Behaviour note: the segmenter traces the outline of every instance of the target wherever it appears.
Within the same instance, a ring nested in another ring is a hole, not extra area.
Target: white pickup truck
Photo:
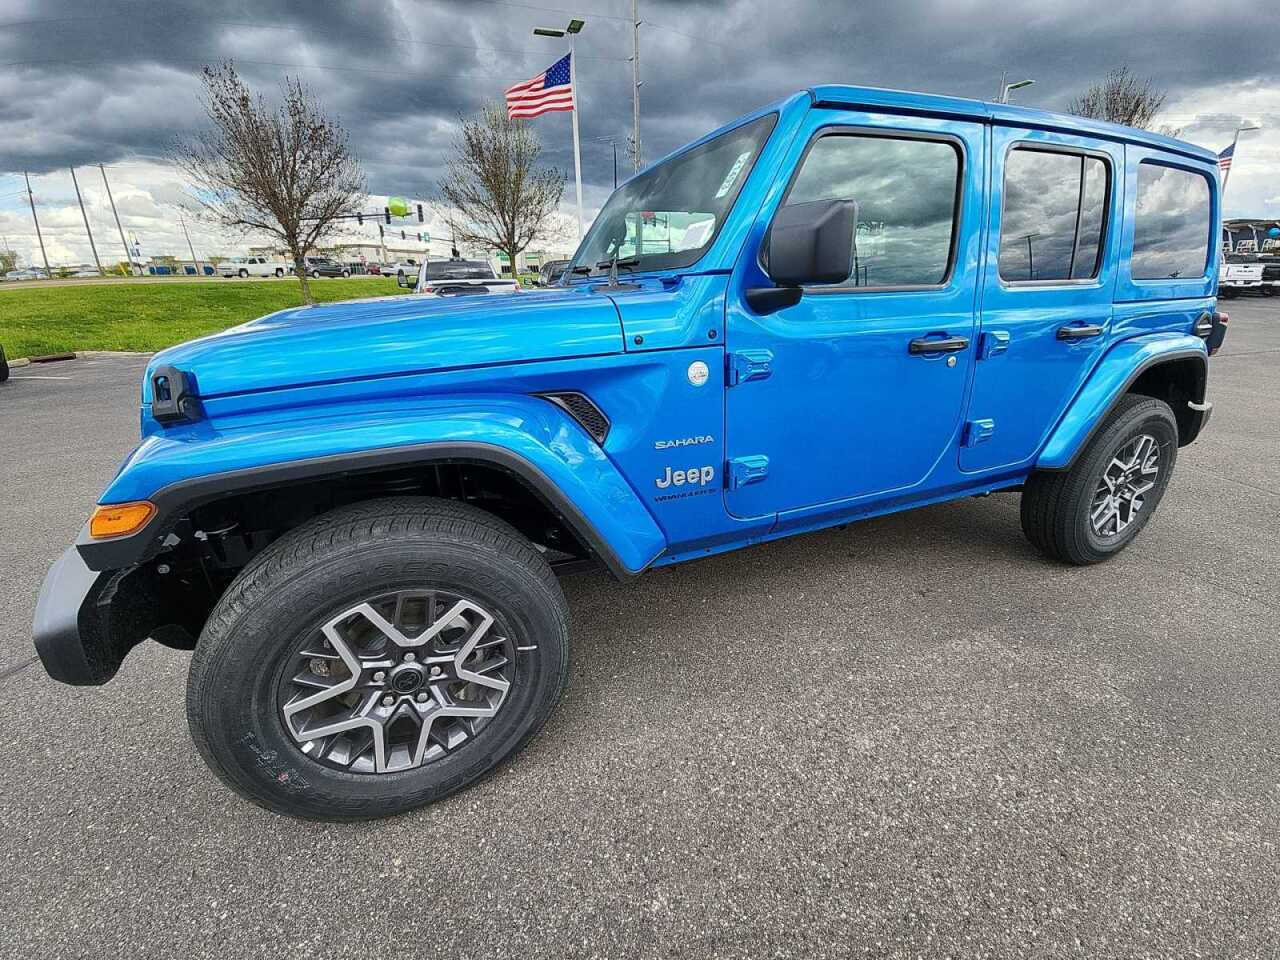
[[[1220,265],[1219,276],[1219,293],[1224,298],[1229,299],[1251,290],[1262,290],[1264,285],[1263,280],[1264,264],[1257,262],[1228,262],[1225,258]]]
[[[258,256],[234,257],[219,263],[218,270],[220,276],[229,278],[234,277],[246,278],[251,277],[282,277],[289,272],[289,268],[282,260],[274,260]]]
[[[451,259],[426,262],[422,264],[417,275],[396,274],[398,286],[410,288],[420,295],[438,297],[469,296],[517,293],[523,291],[518,279],[499,277],[488,260]]]

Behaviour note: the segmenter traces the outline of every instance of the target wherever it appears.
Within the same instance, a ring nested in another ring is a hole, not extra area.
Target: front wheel
[[[344,278],[348,278],[350,275],[350,271],[345,269],[341,272],[341,276]]]
[[[314,279],[318,279],[320,276],[319,270],[311,270],[310,276]]]
[[[276,278],[283,278],[284,274],[284,270],[281,268],[277,268],[274,273]]]
[[[567,683],[568,647],[567,607],[559,585],[541,553],[503,521],[467,505],[427,498],[374,500],[334,511],[297,528],[255,557],[220,598],[201,635],[190,669],[186,708],[194,741],[209,766],[230,788],[267,809],[303,818],[346,821],[391,815],[434,802],[480,779],[523,747],[546,721]]]
[[[1132,393],[1123,397],[1067,471],[1034,473],[1025,484],[1021,502],[1021,521],[1024,532],[1033,545],[1052,558],[1076,565],[1098,564],[1124,549],[1148,523],[1167,489],[1176,460],[1178,429],[1173,412],[1164,401]]]
[[[247,270],[242,268],[238,272],[238,276],[242,279],[248,278],[249,275]]]

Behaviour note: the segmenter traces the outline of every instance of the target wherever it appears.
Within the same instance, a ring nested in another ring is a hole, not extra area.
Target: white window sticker
[[[752,151],[745,151],[738,156],[715,195],[716,200],[726,196],[744,167],[750,158]]]

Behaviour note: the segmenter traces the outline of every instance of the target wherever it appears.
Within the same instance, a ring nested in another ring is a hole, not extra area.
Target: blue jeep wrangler
[[[477,780],[526,744],[547,719],[567,681],[569,627],[558,573],[598,564],[618,577],[869,516],[999,490],[1020,490],[1022,529],[1040,551],[1067,564],[1096,564],[1126,547],[1150,519],[1170,482],[1178,448],[1195,440],[1208,418],[1207,359],[1223,339],[1226,317],[1215,311],[1220,210],[1214,154],[1157,134],[1000,104],[825,85],[762,109],[673,154],[616,189],[555,288],[504,297],[429,299],[413,296],[289,309],[156,355],[141,387],[141,442],[111,482],[76,543],[52,568],[41,592],[33,632],[46,671],[67,684],[104,684],[144,638],[193,652],[186,699],[192,734],[207,763],[234,790],[272,810],[309,818],[367,819],[430,803]]]

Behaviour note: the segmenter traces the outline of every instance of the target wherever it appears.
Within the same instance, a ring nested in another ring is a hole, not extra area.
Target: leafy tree
[[[564,189],[565,175],[557,169],[537,166],[542,148],[539,139],[524,122],[508,118],[504,105],[491,101],[478,116],[464,121],[446,166],[446,174],[438,184],[437,214],[449,224],[455,241],[505,253],[514,275],[517,255],[538,239],[552,239],[557,234],[554,217]]]
[[[366,197],[366,177],[341,125],[326,115],[319,101],[295,78],[284,78],[281,106],[272,109],[261,94],[252,93],[229,62],[202,70],[208,128],[176,145],[175,160],[188,177],[207,218],[225,228],[276,237],[288,251],[307,303],[314,302],[305,273],[305,256],[338,225],[339,217],[356,212]]]
[[[11,250],[0,250],[0,275],[6,274],[16,269],[18,264],[18,254]]]
[[[1152,79],[1139,80],[1125,64],[1110,71],[1104,80],[1093,84],[1081,95],[1072,100],[1068,106],[1068,112],[1079,116],[1113,122],[1141,129],[1150,129],[1153,120],[1166,101],[1168,92],[1154,88]],[[1169,131],[1164,127],[1160,130],[1176,136],[1178,131]]]

